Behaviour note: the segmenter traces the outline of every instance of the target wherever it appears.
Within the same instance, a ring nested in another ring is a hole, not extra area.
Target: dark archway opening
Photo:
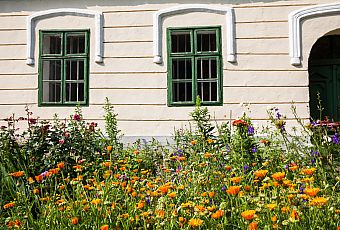
[[[313,46],[310,54],[308,66],[309,75],[309,79],[310,113],[313,120],[323,119],[327,119],[331,121],[340,121],[340,35],[328,35],[320,38]],[[324,109],[320,113],[320,107]]]

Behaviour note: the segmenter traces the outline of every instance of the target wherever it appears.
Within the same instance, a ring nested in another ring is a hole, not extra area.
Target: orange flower
[[[167,195],[167,196],[171,198],[177,197],[176,196],[176,192],[172,192]]]
[[[251,186],[247,185],[245,187],[244,185],[244,189],[247,191],[250,191],[251,190]]]
[[[133,154],[138,155],[140,153],[139,150],[135,150],[133,153]]]
[[[239,183],[241,181],[241,177],[234,177],[229,180],[233,183]]]
[[[251,222],[249,225],[249,230],[258,230],[258,226],[257,222]]]
[[[265,145],[269,145],[270,143],[270,141],[266,139],[262,139],[259,141]]]
[[[274,173],[272,176],[272,178],[278,181],[282,180],[285,176],[285,172],[276,172],[278,173]]]
[[[106,167],[110,167],[112,163],[113,162],[108,161],[106,162],[104,162],[103,161],[102,166]]]
[[[155,214],[159,217],[164,218],[166,213],[164,210],[155,210]]]
[[[197,143],[197,141],[196,140],[192,140],[191,143],[192,145],[196,145]]]
[[[71,217],[71,222],[73,225],[77,225],[79,220],[78,217],[73,217],[72,219]]]
[[[289,207],[282,207],[281,210],[284,214],[285,213],[289,211]]]
[[[58,173],[60,169],[58,168],[54,168],[56,169],[50,169],[49,172],[55,175],[58,174]]]
[[[143,201],[141,201],[137,203],[137,208],[139,209],[143,209],[145,205],[145,202]]]
[[[204,155],[204,158],[209,158],[214,154],[206,152]]]
[[[253,219],[256,212],[255,210],[247,210],[243,212],[242,211],[241,215],[244,219],[248,220],[252,220]]]
[[[179,222],[181,223],[185,223],[186,222],[186,218],[182,217],[179,217]]]
[[[109,228],[109,226],[107,225],[102,225],[100,228],[100,230],[108,230]]]
[[[245,120],[239,119],[238,120],[234,120],[232,123],[233,126],[242,127],[243,126],[247,126],[248,125],[247,122],[243,121]]]
[[[290,219],[291,218],[294,220],[299,220],[299,216],[296,210],[295,209],[293,210],[292,211],[290,215]]]
[[[316,194],[320,191],[320,188],[306,188],[305,190],[304,188],[304,193],[308,195],[313,197],[317,195]]]
[[[33,193],[36,194],[37,194],[41,191],[39,189],[35,188],[34,190],[33,188]]]
[[[302,173],[306,175],[312,175],[316,170],[316,168],[310,168],[308,169],[302,169]]]
[[[26,174],[22,171],[17,171],[19,172],[14,172],[9,174],[9,175],[14,177],[17,178],[24,176]]]
[[[97,205],[101,203],[101,199],[95,199],[91,201],[91,204]]]
[[[168,193],[169,188],[170,190],[170,185],[166,184],[161,186],[156,190],[159,191],[165,194],[166,193]]]
[[[189,220],[188,224],[193,227],[198,227],[202,225],[203,224],[203,220],[202,220],[198,218],[197,219],[193,218]]]
[[[11,202],[6,204],[2,207],[5,209],[8,209],[15,206],[15,202]]]
[[[223,211],[222,210],[218,210],[210,216],[212,217],[210,218],[217,219],[223,216]]]
[[[210,138],[206,140],[208,141],[207,142],[210,144],[211,144],[215,141],[214,140]]]
[[[107,151],[110,152],[111,152],[113,148],[114,147],[110,145],[108,146],[107,147]]]
[[[268,172],[268,170],[257,170],[259,171],[255,171],[254,174],[257,178],[264,178]]]
[[[239,186],[230,186],[226,192],[230,195],[237,195],[239,192],[241,187]]]
[[[62,169],[60,168],[64,168],[64,162],[61,162],[57,164],[57,168]]]
[[[322,197],[315,197],[314,199],[310,201],[310,205],[317,206],[322,206],[327,204],[328,200],[326,198]]]
[[[232,167],[228,165],[228,166],[225,167],[226,170],[229,171],[233,168]]]
[[[195,209],[195,211],[203,212],[207,209],[206,208],[200,205],[196,205],[194,209]]]
[[[212,198],[215,196],[215,195],[214,191],[210,191],[212,192],[209,192],[209,197]]]
[[[288,168],[292,171],[295,171],[299,168],[297,167],[299,166],[295,165]]]
[[[271,220],[273,221],[271,222],[276,222],[277,220],[277,216],[273,215],[275,216],[272,216]]]

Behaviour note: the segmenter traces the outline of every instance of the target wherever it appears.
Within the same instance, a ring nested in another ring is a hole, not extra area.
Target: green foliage
[[[104,114],[106,132],[108,137],[107,144],[112,146],[117,150],[118,150],[122,148],[121,137],[122,137],[121,130],[118,129],[117,118],[118,114],[114,113],[114,108],[107,97],[105,99],[105,103],[104,107],[105,115]]]

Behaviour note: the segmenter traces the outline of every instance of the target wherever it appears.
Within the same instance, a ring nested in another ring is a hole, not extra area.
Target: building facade
[[[258,124],[267,122],[267,107],[278,107],[287,117],[287,124],[295,123],[291,108],[293,102],[300,118],[307,119],[317,115],[317,91],[325,108],[324,114],[335,120],[340,119],[340,75],[338,59],[340,55],[340,3],[326,0],[272,1],[223,0],[201,1],[182,0],[146,1],[137,0],[125,1],[94,0],[80,1],[33,1],[14,0],[0,2],[0,120],[15,114],[16,117],[25,115],[25,104],[40,119],[52,119],[55,113],[64,118],[71,114],[77,104],[81,104],[85,118],[103,125],[103,105],[107,96],[118,114],[119,127],[128,138],[149,137],[166,137],[172,135],[174,128],[186,127],[197,96],[200,96],[217,122],[235,119],[245,111]]]

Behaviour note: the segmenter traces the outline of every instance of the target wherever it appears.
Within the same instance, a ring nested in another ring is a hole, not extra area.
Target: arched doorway
[[[340,35],[328,35],[320,38],[318,40],[314,45],[311,51],[309,59],[309,83],[310,109],[311,117],[315,120],[320,119],[320,104],[323,109],[321,119],[327,118],[336,121],[340,121]],[[317,98],[319,93],[319,99]]]

